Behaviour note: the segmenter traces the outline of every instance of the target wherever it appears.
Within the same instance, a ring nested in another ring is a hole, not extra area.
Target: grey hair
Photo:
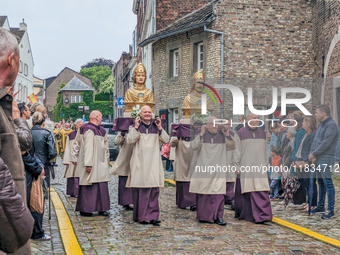
[[[1,61],[11,53],[13,52],[16,58],[18,56],[19,52],[18,40],[16,39],[15,35],[14,35],[7,30],[3,28],[0,27],[0,61]]]
[[[296,133],[295,127],[288,127],[287,132],[293,134],[291,135],[295,136],[297,132]]]
[[[83,122],[83,119],[79,118],[74,122],[74,125],[76,125],[81,122]]]

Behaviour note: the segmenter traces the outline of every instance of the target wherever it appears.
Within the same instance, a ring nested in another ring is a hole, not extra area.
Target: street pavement
[[[53,188],[57,191],[63,202],[73,225],[79,243],[85,254],[122,254],[126,253],[133,254],[224,254],[289,254],[293,253],[304,254],[340,254],[340,249],[276,224],[272,223],[264,224],[255,224],[234,219],[234,212],[226,209],[223,217],[227,222],[228,226],[218,226],[214,224],[203,224],[196,221],[196,213],[187,210],[177,209],[175,202],[175,187],[168,185],[160,189],[160,214],[161,226],[141,225],[132,220],[132,211],[127,211],[117,205],[117,189],[118,177],[112,176],[109,186],[111,202],[110,217],[99,216],[89,217],[79,216],[79,212],[74,212],[76,200],[65,195],[66,187],[66,181],[63,177],[65,169],[59,157],[56,172],[56,178],[53,182]],[[319,220],[320,216],[307,217],[305,212],[294,210],[281,210],[280,205],[273,203],[274,216],[305,227],[328,236],[339,239],[339,217],[325,221]],[[51,224],[45,224],[45,228],[52,232],[52,242],[31,242],[33,254],[62,254],[60,237],[57,231],[58,227],[54,212],[53,211]],[[339,195],[340,180],[336,180],[337,188],[337,202],[336,215],[339,215]],[[166,173],[166,178],[171,178],[172,174]],[[45,223],[48,223],[47,219],[45,211]]]

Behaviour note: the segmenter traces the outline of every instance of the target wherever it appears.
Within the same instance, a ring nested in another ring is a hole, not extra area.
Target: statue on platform
[[[146,74],[146,70],[143,64],[139,63],[136,67],[133,74],[133,87],[127,90],[125,97],[124,103],[126,108],[125,109],[126,114],[131,112],[133,107],[134,107],[138,104],[141,107],[145,105],[147,105],[151,107],[152,111],[155,104],[155,101],[153,93],[150,89],[146,88],[145,83],[147,78]]]
[[[193,82],[191,90],[187,96],[185,97],[182,108],[183,114],[185,118],[189,118],[193,114],[197,115],[201,114],[201,107],[202,101],[201,103],[202,98],[203,90],[199,89],[205,87],[201,84],[197,82],[204,82],[204,76],[202,70],[198,70],[194,76],[193,77]],[[212,103],[209,97],[207,97],[207,111],[212,112],[213,110]]]

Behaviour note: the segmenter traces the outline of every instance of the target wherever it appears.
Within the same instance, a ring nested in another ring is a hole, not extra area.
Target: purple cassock
[[[97,183],[92,183],[92,185],[79,185],[78,197],[76,205],[76,211],[85,212],[83,213],[101,212],[110,211],[110,200],[108,186],[108,182],[99,182]],[[79,130],[80,134],[83,135],[90,129],[91,129],[96,137],[96,135],[104,137],[107,134],[104,128],[100,126],[97,126],[89,122],[80,127]]]
[[[234,182],[227,182],[226,185],[226,194],[224,196],[225,200],[225,204],[230,204],[234,202],[235,195],[234,190]]]
[[[132,192],[133,202],[133,220],[137,222],[148,222],[152,220],[159,220],[159,201],[158,203],[159,195],[159,187],[154,187],[152,188],[131,188]],[[137,130],[142,134],[149,134],[157,134],[161,135],[161,131],[159,131],[156,125],[152,123],[148,125],[142,122],[141,123]]]
[[[241,188],[240,179],[241,178],[237,177],[235,185],[236,185],[235,190],[234,204],[235,214],[235,218],[239,218],[240,215],[243,209],[243,197],[241,192]]]
[[[190,186],[190,182],[178,181],[176,181],[176,204],[180,209],[184,209],[191,206],[195,206],[196,204],[196,194],[194,193],[190,193],[189,190]]]
[[[66,195],[74,196],[78,196],[79,188],[79,177],[68,177],[67,180]],[[69,139],[69,141],[71,141],[75,139],[77,132],[78,131],[73,131],[68,135]]]
[[[197,220],[202,221],[206,221],[211,222],[219,218],[223,218],[224,208],[224,194],[196,194],[196,204],[197,216]],[[213,139],[213,144],[218,144],[225,143],[226,138],[222,131],[218,130],[216,134],[211,133],[207,130],[203,136],[203,143],[207,143],[211,144]]]
[[[239,220],[244,220],[256,223],[260,223],[270,221],[272,220],[272,212],[270,200],[269,196],[268,191],[251,191],[242,193],[243,203],[242,209],[240,207],[240,203],[238,206],[238,210],[242,210],[241,211],[238,216]],[[256,141],[262,140],[266,140],[265,132],[261,128],[251,129],[246,124],[246,127],[241,128],[237,133],[241,141],[241,148],[243,141],[253,139],[256,145]],[[239,178],[235,188],[237,193],[238,184],[240,183]],[[235,202],[238,198],[238,194],[235,194]],[[235,218],[237,216],[236,207],[235,203]],[[266,178],[262,180],[257,180],[267,182]],[[252,178],[250,177],[243,177],[246,178]],[[258,153],[255,150],[254,153]]]
[[[118,204],[122,206],[126,206],[132,204],[133,204],[132,189],[130,188],[126,188],[126,184],[128,177],[129,176],[119,176],[118,187]]]

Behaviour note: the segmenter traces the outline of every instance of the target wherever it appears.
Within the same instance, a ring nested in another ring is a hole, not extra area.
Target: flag
[[[13,98],[15,98],[20,91],[21,91],[23,87],[13,95]]]
[[[38,101],[38,100],[35,94],[33,93],[29,96],[28,97],[28,98],[31,104],[37,103]]]

